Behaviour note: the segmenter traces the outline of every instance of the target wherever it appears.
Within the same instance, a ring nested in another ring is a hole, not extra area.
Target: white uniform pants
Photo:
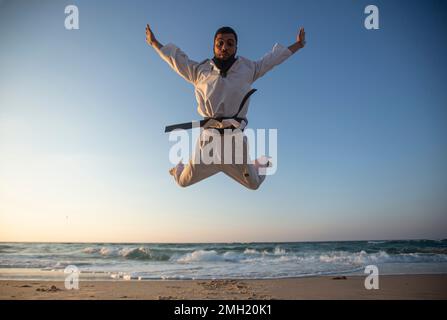
[[[258,173],[258,168],[250,159],[248,149],[247,137],[240,131],[236,130],[232,133],[219,134],[214,130],[203,130],[197,142],[193,156],[186,165],[180,164],[175,167],[173,171],[173,177],[180,187],[187,187],[213,175],[222,172],[248,188],[254,190],[258,189],[266,177]],[[224,140],[227,141],[225,146]]]

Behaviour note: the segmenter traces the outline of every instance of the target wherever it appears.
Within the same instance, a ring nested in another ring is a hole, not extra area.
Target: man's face
[[[217,58],[221,59],[226,60],[231,56],[236,53],[237,46],[236,44],[236,40],[234,34],[228,34],[224,33],[226,34],[218,34],[215,40],[214,45],[214,53]]]

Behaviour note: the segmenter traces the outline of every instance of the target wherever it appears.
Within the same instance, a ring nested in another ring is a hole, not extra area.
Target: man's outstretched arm
[[[163,46],[156,38],[149,25],[148,23],[146,26],[146,42],[153,47],[158,49],[159,51]]]
[[[287,47],[277,44],[273,47],[272,51],[268,53],[262,58],[254,62],[254,71],[253,82],[254,82],[276,66],[283,62],[300,49],[305,46],[305,35],[304,28],[301,28],[297,36],[295,43]]]
[[[147,23],[146,30],[146,42],[154,48],[156,52],[160,55],[162,59],[166,61],[174,71],[184,78],[184,79],[193,84],[195,83],[197,76],[197,67],[198,63],[194,61],[189,59],[187,55],[183,52],[176,46],[170,43],[163,45],[157,40],[149,25]]]
[[[291,53],[296,53],[296,52],[304,47],[306,43],[305,38],[305,33],[304,28],[301,28],[297,36],[296,41],[296,42],[288,47],[289,50],[293,52]]]

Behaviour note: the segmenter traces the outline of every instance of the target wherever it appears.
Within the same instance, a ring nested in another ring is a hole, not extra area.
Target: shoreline
[[[379,290],[365,290],[364,282],[367,276],[347,275],[318,276],[272,279],[234,279],[212,280],[109,280],[87,280],[79,282],[79,290],[66,290],[63,281],[53,280],[0,280],[0,300],[19,300],[23,299],[52,300],[83,300],[87,299],[96,300],[128,300],[132,299],[151,300],[269,300],[274,299],[285,300],[308,299],[380,299],[438,299],[447,300],[447,274],[414,274],[410,275],[380,275],[379,280]]]

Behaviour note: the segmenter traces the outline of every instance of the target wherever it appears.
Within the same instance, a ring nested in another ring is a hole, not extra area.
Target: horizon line
[[[137,242],[139,241],[131,242],[113,242],[99,241],[95,242],[89,241],[85,242],[79,241],[80,242],[66,241],[0,241],[1,244],[8,243],[30,243],[53,244],[101,244],[99,243],[108,244],[244,244],[255,243],[257,244],[262,243],[269,244],[273,243],[277,244],[284,243],[302,243],[335,242],[357,242],[380,241],[422,241],[426,240],[433,241],[440,241],[447,240],[447,237],[443,238],[407,238],[379,239],[374,239],[352,240],[315,240],[293,241],[233,241],[229,242],[223,241],[197,242]]]

